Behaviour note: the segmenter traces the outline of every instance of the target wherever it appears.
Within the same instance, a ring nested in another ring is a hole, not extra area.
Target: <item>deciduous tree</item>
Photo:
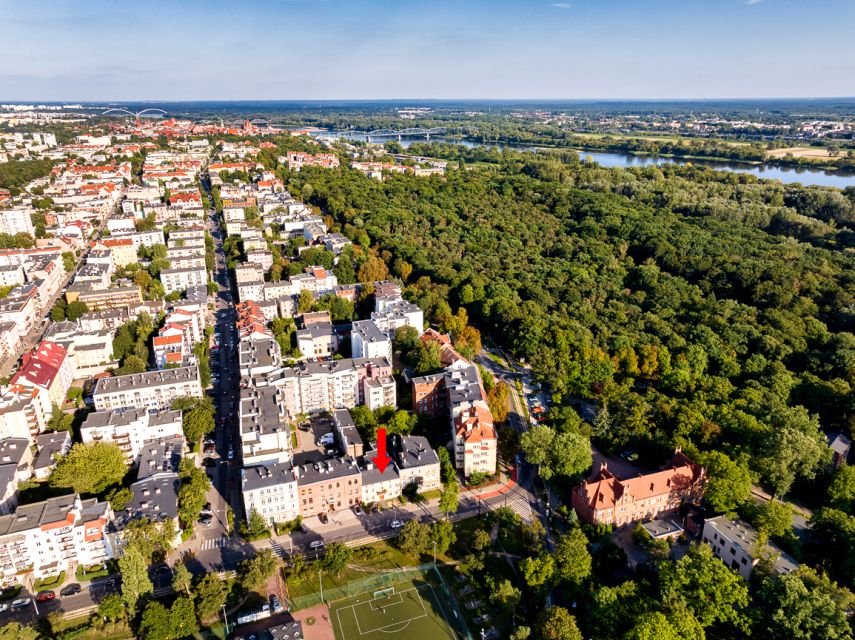
[[[87,494],[99,494],[112,485],[119,484],[127,472],[123,453],[114,443],[96,442],[87,444],[78,443],[73,445],[68,454],[60,459],[50,479],[51,486],[62,488],[72,488],[76,493]]]

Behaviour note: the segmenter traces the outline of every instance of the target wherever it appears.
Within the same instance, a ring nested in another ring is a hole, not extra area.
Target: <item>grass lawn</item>
[[[322,574],[324,590],[332,592],[352,581],[366,578],[374,574],[396,569],[405,566],[410,566],[419,562],[404,554],[391,545],[384,541],[380,541],[354,549],[351,564],[356,568],[346,567],[339,576],[334,576],[327,573]],[[311,572],[301,579],[289,578],[287,582],[290,597],[299,597],[319,592],[320,585],[318,576],[316,572]]]
[[[62,571],[59,575],[37,580],[33,584],[34,591],[50,590],[60,586],[64,583],[66,576],[66,572]]]
[[[88,571],[82,566],[78,566],[75,574],[76,578],[79,582],[90,581],[97,578],[109,575],[110,571],[109,567],[105,564],[99,569]]]
[[[426,580],[416,580],[399,584],[385,593],[371,592],[334,603],[330,607],[330,617],[337,640],[354,640],[358,638],[367,640],[400,638],[410,640],[453,640],[460,637],[453,629],[455,609],[439,587]]]

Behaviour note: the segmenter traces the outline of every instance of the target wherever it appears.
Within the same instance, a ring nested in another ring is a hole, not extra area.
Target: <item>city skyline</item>
[[[328,0],[255,1],[241,4],[189,2],[177,8],[156,0],[148,0],[128,9],[97,1],[80,7],[63,2],[41,1],[22,5],[0,1],[0,13],[11,28],[0,46],[0,100],[69,100],[92,101],[458,99],[626,100],[839,97],[854,93],[844,80],[855,75],[855,48],[843,46],[855,22],[855,6],[840,0],[807,4],[784,0],[735,0],[710,6],[706,3],[663,0],[642,7],[626,1],[526,2],[414,2],[403,5],[379,0],[351,4]]]

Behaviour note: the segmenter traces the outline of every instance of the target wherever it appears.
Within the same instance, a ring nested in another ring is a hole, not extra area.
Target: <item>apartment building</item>
[[[365,458],[360,468],[361,495],[361,502],[366,505],[382,503],[400,497],[402,492],[402,480],[394,463],[390,464],[381,472],[370,459]]]
[[[12,209],[0,209],[0,233],[5,233],[10,235],[14,235],[18,233],[25,233],[34,236],[35,234],[31,216],[33,212],[33,209],[17,208]]]
[[[101,411],[131,408],[145,408],[157,410],[170,408],[173,400],[179,397],[203,397],[203,392],[199,377],[198,367],[192,366],[99,379],[93,392],[93,399],[96,410]]]
[[[10,385],[28,388],[38,387],[47,393],[48,401],[53,405],[61,406],[65,400],[67,392],[71,385],[74,375],[73,365],[66,349],[58,344],[48,340],[43,340],[34,350],[24,355],[22,365],[11,379]]]
[[[337,409],[331,412],[337,444],[341,455],[350,457],[357,459],[363,455],[364,449],[364,444],[350,413],[347,409]]]
[[[301,353],[301,357],[305,359],[317,359],[330,358],[336,351],[338,346],[338,342],[336,334],[331,324],[325,324],[315,323],[304,327],[296,332],[296,336],[298,347]]]
[[[131,240],[134,246],[135,253],[138,253],[140,247],[150,247],[156,244],[165,244],[165,238],[162,230],[153,230],[149,231],[120,232],[112,235],[111,238],[114,239],[120,238],[124,239],[126,238]]]
[[[497,459],[497,435],[478,370],[461,358],[455,366],[441,373],[414,378],[412,382],[414,411],[419,414],[438,415],[448,412],[454,448],[454,460],[456,468],[461,469],[466,477],[474,473],[495,474]]]
[[[571,503],[580,518],[587,523],[620,526],[658,518],[666,513],[675,512],[684,502],[698,503],[702,497],[706,480],[705,468],[695,464],[677,448],[673,457],[662,470],[629,478],[620,478],[610,471],[605,461],[593,476],[573,489]]]
[[[402,436],[394,433],[390,438],[391,442],[390,452],[397,467],[403,489],[412,484],[417,485],[419,492],[431,491],[442,487],[441,472],[439,459],[436,453],[430,446],[426,438],[419,436]]]
[[[371,315],[371,319],[379,330],[393,338],[395,331],[399,328],[410,326],[415,328],[421,336],[424,329],[424,315],[422,310],[416,305],[401,299],[391,300],[387,297],[375,298],[375,310]]]
[[[241,487],[247,522],[253,511],[261,515],[269,524],[290,522],[301,515],[298,493],[298,484],[291,462],[246,467],[241,470]]]
[[[254,378],[271,373],[282,366],[281,348],[276,340],[271,336],[259,335],[241,340],[238,346],[238,362],[241,375],[248,378]]]
[[[331,512],[343,509],[348,509],[360,503],[362,498],[361,483],[361,472],[353,458],[332,458],[315,461],[306,461],[299,465],[296,460],[292,470],[297,479],[300,512],[303,518],[311,517],[323,512]]]
[[[134,285],[113,287],[102,289],[94,288],[88,283],[75,283],[66,289],[66,300],[70,303],[78,300],[86,304],[90,311],[124,307],[131,307],[135,308],[143,301],[139,286]]]
[[[715,555],[731,568],[738,572],[743,579],[748,580],[754,568],[761,559],[757,549],[760,542],[757,530],[741,520],[722,515],[705,521],[702,536],[703,542],[709,545]],[[765,552],[771,558],[774,572],[779,575],[798,570],[800,564],[773,543],[765,542]]]
[[[291,430],[287,420],[287,411],[281,389],[274,386],[242,389],[238,413],[240,428],[242,458],[244,466],[289,462],[293,458]]]
[[[117,267],[121,267],[139,262],[138,255],[138,248],[131,236],[123,237],[110,237],[102,239],[94,245],[93,249],[107,249],[111,251],[112,259],[113,264]]]
[[[0,286],[4,287],[22,284],[25,282],[25,277],[24,270],[22,265],[9,265],[7,266],[0,266]]]
[[[364,378],[362,384],[362,403],[373,411],[382,407],[397,407],[396,392],[397,394],[396,382],[392,376],[382,376],[384,377]]]
[[[91,311],[84,314],[78,320],[81,333],[86,333],[98,331],[108,331],[114,334],[122,325],[136,318],[136,314],[131,314],[129,307],[116,307],[118,308],[106,309],[99,311]]]
[[[35,438],[35,445],[37,449],[37,454],[33,462],[33,473],[36,479],[41,480],[46,480],[51,474],[56,466],[58,458],[65,456],[72,446],[71,433],[66,431],[46,433]]]
[[[151,478],[168,477],[174,476],[180,472],[180,465],[186,448],[183,434],[178,434],[145,441],[139,453],[137,480],[140,481]]]
[[[200,268],[164,269],[160,274],[160,279],[167,295],[177,291],[182,292],[190,287],[201,286],[206,286],[208,279],[207,270],[204,267]]]
[[[80,429],[81,439],[83,443],[98,442],[107,442],[116,444],[122,450],[128,465],[136,464],[145,442],[162,438],[169,438],[183,435],[182,422],[182,412],[165,409],[160,411],[132,407],[120,410],[96,411],[89,414]]]
[[[82,500],[79,495],[72,494],[18,507],[14,514],[0,516],[0,577],[6,583],[24,584],[31,578],[40,579],[55,576],[63,571],[72,576],[78,566],[90,566],[106,562],[110,557],[106,540],[106,529],[114,517],[110,504],[92,499]]]
[[[373,358],[385,357],[392,360],[392,341],[387,334],[380,330],[374,320],[365,320],[352,322],[351,339],[352,354],[354,358],[368,357]]]
[[[33,455],[29,438],[5,438],[0,441],[0,515],[13,513],[17,505],[18,484],[31,478],[33,474]]]
[[[84,332],[81,327],[79,322],[64,321],[59,323],[53,322],[45,333],[45,338],[59,344],[67,350],[72,363],[73,374],[75,378],[88,377],[105,371],[108,366],[117,364],[112,360],[113,347],[112,342],[114,333],[106,329]]]
[[[303,413],[312,413],[331,410],[335,408],[351,408],[359,404],[365,404],[364,379],[390,378],[392,374],[392,364],[384,358],[363,358],[301,363],[295,367],[276,370],[256,380],[256,385],[279,385],[283,390],[286,405],[290,418]]]
[[[32,439],[41,432],[45,430],[49,417],[50,404],[47,400],[47,393],[38,387],[30,388],[19,386],[5,388],[0,401],[0,438],[25,438]]]

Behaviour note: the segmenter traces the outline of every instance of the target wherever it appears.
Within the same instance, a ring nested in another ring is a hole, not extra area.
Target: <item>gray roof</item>
[[[78,496],[74,493],[55,497],[42,502],[18,506],[16,513],[0,517],[0,535],[13,534],[27,531],[46,524],[68,521],[68,515],[77,505]],[[84,511],[90,519],[102,515],[109,510],[109,505],[105,502],[99,502],[95,499],[80,501],[80,506],[84,507]],[[76,524],[81,520],[75,520]]]
[[[434,464],[438,464],[439,460],[437,455],[428,442],[427,438],[420,436],[402,436],[397,434],[393,434],[392,439],[394,456],[398,465],[402,468],[412,468]]]
[[[363,465],[360,469],[360,472],[362,485],[369,485],[392,480],[399,476],[396,466],[392,463],[388,464],[382,474],[371,459],[367,457],[363,461]]]
[[[331,324],[314,323],[316,324],[311,324],[304,328],[300,329],[296,332],[298,339],[305,338],[311,338],[313,339],[323,337],[332,337],[334,334],[334,330]]]
[[[479,378],[476,367],[474,365],[454,370],[446,373],[446,384],[449,394],[449,401],[451,405],[456,405],[467,402],[474,402],[483,399]]]
[[[5,438],[0,441],[0,466],[13,466],[17,467],[21,462],[29,447],[29,440],[22,438]]]
[[[35,469],[39,469],[51,467],[55,462],[53,458],[54,454],[63,453],[71,446],[71,438],[70,433],[63,431],[58,432],[41,435],[36,437],[36,444],[38,448],[38,453],[33,465]]]
[[[345,438],[345,442],[340,443],[343,451],[346,451],[348,446],[353,445],[363,446],[363,441],[357,429],[350,413],[347,409],[337,409],[332,412],[333,420],[341,437]]]
[[[192,366],[111,377],[98,379],[93,395],[101,393],[109,393],[131,389],[158,387],[167,384],[185,382],[199,379],[198,368],[194,364]]]
[[[729,543],[739,548],[749,557],[753,559],[758,539],[758,531],[741,520],[722,515],[705,521],[705,527],[709,526],[729,541]],[[787,573],[797,570],[799,565],[792,557],[785,553],[774,544],[770,542],[766,546],[777,555],[774,565],[776,570],[780,573]]]
[[[241,340],[239,344],[239,363],[241,367],[261,367],[278,366],[279,362],[278,355],[278,344],[274,338],[270,337],[248,340]]]
[[[178,474],[180,463],[183,457],[184,438],[180,436],[174,436],[148,440],[143,445],[139,453],[138,480],[164,474]]]
[[[297,458],[295,458],[295,467],[298,472],[298,485],[306,485],[338,478],[350,476],[359,476],[360,472],[355,460],[349,457],[339,458],[323,459],[305,462],[301,464],[297,464]],[[308,456],[301,458],[307,460]]]
[[[278,387],[273,386],[251,388],[241,389],[240,410],[241,434],[258,433],[264,434],[280,431],[290,432],[290,428],[285,419],[286,415],[286,409]]]
[[[370,320],[359,321],[353,322],[351,332],[352,335],[359,334],[364,342],[384,342],[388,341],[388,337],[378,328],[374,321]]]
[[[132,484],[130,488],[134,494],[121,519],[123,525],[129,520],[139,518],[147,518],[154,521],[176,518],[178,513],[178,493],[180,481],[177,475],[151,477]]]
[[[302,627],[302,623],[298,621],[293,621],[289,622],[279,623],[268,628],[267,631],[270,635],[272,640],[302,640],[304,637]]]
[[[146,409],[129,408],[120,410],[97,411],[89,414],[83,424],[82,429],[112,426],[126,426],[144,419],[148,412],[148,425],[155,426],[169,424],[181,420],[182,412],[175,410],[147,411]]]
[[[292,464],[290,462],[267,465],[263,465],[247,467],[241,470],[242,484],[242,491],[249,491],[291,483],[295,481]]]

